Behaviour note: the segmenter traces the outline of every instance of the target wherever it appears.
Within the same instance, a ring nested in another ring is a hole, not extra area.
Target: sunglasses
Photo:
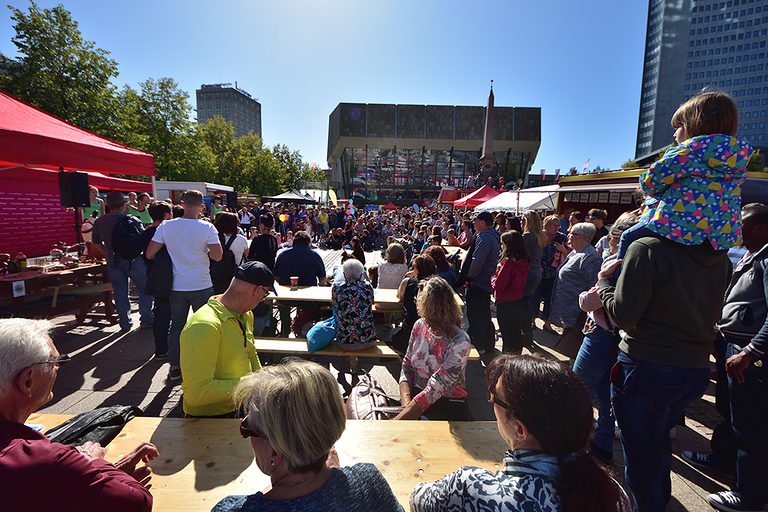
[[[488,387],[488,402],[494,404],[498,405],[503,408],[511,412],[512,410],[511,406],[507,403],[495,397],[495,393],[493,387]]]
[[[71,361],[71,357],[67,354],[61,354],[55,359],[31,364],[30,366],[53,364],[60,365]]]
[[[248,417],[247,415],[241,420],[239,428],[241,436],[245,439],[252,437],[262,438],[266,438],[265,434],[252,430],[248,425]]]

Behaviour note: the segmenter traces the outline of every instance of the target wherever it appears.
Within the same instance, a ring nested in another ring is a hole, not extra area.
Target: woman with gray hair
[[[590,243],[596,231],[595,225],[588,222],[581,222],[574,225],[568,235],[568,241],[573,249],[559,267],[552,295],[551,320],[565,329],[564,335],[569,329],[580,328],[584,325],[577,325],[581,312],[578,299],[581,292],[587,290],[596,282],[601,263],[601,257]]]
[[[347,259],[342,266],[344,276],[344,283],[334,283],[332,290],[332,302],[335,308],[336,325],[337,331],[336,337],[338,346],[346,350],[360,350],[376,344],[376,336],[372,309],[374,297],[373,286],[362,278],[365,271],[363,264],[357,259]]]
[[[271,483],[265,490],[248,496],[227,496],[213,508],[213,512],[288,511],[403,511],[387,482],[373,464],[361,463],[346,467],[339,467],[338,456],[333,447],[344,431],[346,419],[344,405],[335,380],[329,371],[316,363],[294,359],[277,365],[269,366],[244,378],[234,390],[235,402],[247,413],[240,426],[240,434],[250,441],[256,464],[263,473],[270,476]]]

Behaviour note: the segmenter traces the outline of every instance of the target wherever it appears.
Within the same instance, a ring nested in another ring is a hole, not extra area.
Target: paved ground
[[[154,350],[151,330],[134,330],[126,334],[120,334],[118,326],[88,319],[83,325],[77,325],[71,315],[55,318],[57,327],[54,340],[60,352],[71,354],[73,361],[59,370],[59,376],[54,387],[54,399],[40,412],[74,414],[109,405],[135,405],[141,407],[148,416],[182,416],[180,386],[172,386],[166,382],[168,367],[166,363],[152,359]],[[673,460],[673,498],[668,511],[697,510],[711,510],[704,500],[706,494],[726,489],[729,482],[714,480],[688,465],[676,456]],[[712,430],[722,419],[714,408],[714,383],[703,397],[688,408],[685,427],[678,427],[672,451],[676,454],[685,449],[708,451]],[[474,418],[478,420],[494,420],[493,412],[487,401],[487,389],[483,380],[483,364],[479,361],[470,361],[467,369],[468,397]],[[399,364],[394,361],[374,367],[373,373],[391,396],[398,397],[396,380],[399,373]],[[557,337],[540,329],[534,329],[535,351],[551,357],[564,358],[551,348]],[[614,470],[619,481],[623,470],[620,444],[616,441],[613,455],[617,462]],[[139,324],[138,314],[134,304],[134,326]]]

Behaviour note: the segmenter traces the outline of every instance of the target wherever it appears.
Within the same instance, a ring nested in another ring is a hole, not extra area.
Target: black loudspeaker
[[[237,192],[227,192],[226,196],[227,196],[226,202],[227,206],[233,208],[237,208],[238,205]]]
[[[62,172],[58,172],[60,195],[61,205],[65,207],[86,207],[90,206],[89,188],[88,181],[88,177],[87,173],[79,172]]]

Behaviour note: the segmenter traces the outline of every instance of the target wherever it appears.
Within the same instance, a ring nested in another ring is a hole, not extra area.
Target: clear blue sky
[[[542,108],[542,144],[532,171],[579,168],[591,157],[591,166],[616,167],[634,155],[647,9],[647,1],[499,0],[495,1],[413,0],[284,0],[280,1],[222,0],[216,2],[193,0],[136,0],[128,2],[62,0],[65,7],[73,13],[85,38],[111,53],[120,66],[117,85],[137,83],[149,77],[172,76],[189,94],[194,107],[194,91],[203,83],[235,82],[262,102],[262,132],[266,144],[282,143],[300,151],[305,161],[325,166],[329,115],[339,102],[482,105],[486,103],[489,81],[493,78],[496,106],[536,106]],[[0,13],[0,51],[14,56],[10,13],[3,7]],[[60,1],[39,0],[40,7],[52,7]],[[13,6],[26,9],[27,1],[8,0]]]

